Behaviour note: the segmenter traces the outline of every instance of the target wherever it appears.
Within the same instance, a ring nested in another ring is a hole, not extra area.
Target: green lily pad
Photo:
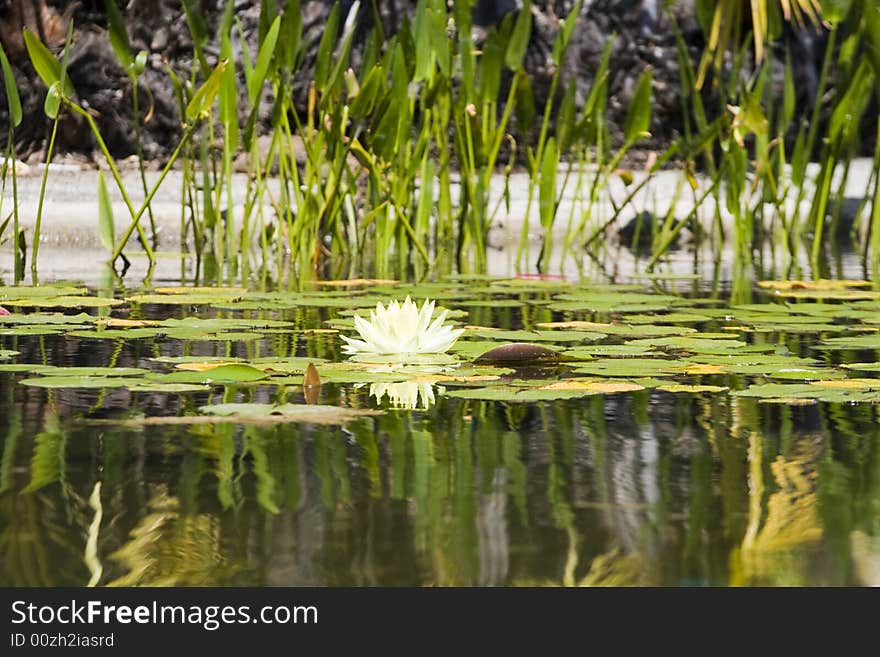
[[[705,349],[715,350],[720,349],[729,349],[733,350],[741,347],[745,347],[747,343],[730,338],[724,339],[708,339],[697,337],[663,337],[651,339],[640,339],[627,341],[627,344],[639,347],[668,347],[688,351],[692,353],[700,353]]]
[[[143,381],[136,385],[127,386],[131,392],[181,394],[192,392],[203,392],[206,388],[205,384],[170,383],[163,383],[151,381]]]
[[[794,367],[792,368],[781,368],[776,370],[764,372],[763,375],[768,378],[784,380],[816,381],[836,379],[841,379],[845,378],[845,374],[836,370],[824,368],[802,368]],[[738,373],[745,373],[740,370]]]
[[[0,364],[0,373],[20,373],[24,372],[29,373],[38,373],[41,371],[51,367],[37,364],[23,363],[15,363],[13,364]]]
[[[66,367],[44,366],[42,365],[31,371],[40,373],[42,375],[56,377],[78,377],[82,376],[93,377],[136,377],[149,373],[149,370],[141,368],[115,367],[102,367],[74,366]]]
[[[856,363],[841,364],[841,367],[845,369],[868,372],[880,372],[880,362],[860,362]]]
[[[241,363],[224,364],[204,371],[180,371],[164,374],[149,374],[146,379],[163,383],[219,384],[248,383],[262,381],[269,378],[268,374],[260,369]]]
[[[659,337],[688,335],[697,333],[696,328],[679,326],[641,325],[631,325],[623,323],[606,323],[574,321],[572,322],[560,322],[538,323],[537,327],[548,328],[574,328],[601,333],[606,335],[627,338],[636,338]]]
[[[295,328],[295,323],[280,320],[232,318],[204,318],[188,317],[183,319],[171,318],[159,322],[160,326],[176,329],[194,329],[203,332],[213,333],[217,332],[246,329],[275,328]]]
[[[588,360],[598,356],[616,356],[639,357],[655,355],[651,348],[642,346],[627,344],[604,344],[602,345],[590,345],[574,347],[563,352],[562,356],[569,358],[582,359]]]
[[[784,400],[793,399],[812,399],[820,401],[835,403],[875,403],[880,402],[880,391],[859,389],[855,390],[811,384],[763,384],[750,386],[744,390],[733,392],[734,397],[754,397],[762,399]]]
[[[241,293],[229,292],[225,293],[221,292],[215,292],[211,294],[142,294],[125,297],[125,301],[132,304],[142,305],[147,304],[201,306],[204,305],[211,305],[230,302],[241,297]]]
[[[669,323],[673,324],[700,323],[711,321],[713,317],[703,314],[680,312],[670,312],[672,313],[649,314],[628,314],[625,319],[627,323],[636,324],[662,324]]]
[[[110,339],[114,340],[121,339],[138,339],[155,337],[163,334],[165,330],[157,328],[137,327],[136,328],[120,329],[75,330],[70,331],[66,334],[71,337],[94,339]]]
[[[0,360],[4,360],[20,354],[19,351],[12,350],[8,350],[0,349]]]
[[[822,344],[813,346],[814,349],[831,350],[875,350],[880,349],[880,333],[876,334],[852,336],[844,337],[830,338],[823,340]]]
[[[142,379],[119,377],[97,376],[44,376],[31,378],[20,381],[22,385],[54,389],[71,388],[91,389],[96,388],[111,388],[135,386],[143,383]]]
[[[493,401],[523,403],[532,402],[571,399],[601,394],[597,391],[591,390],[544,390],[537,388],[520,388],[502,385],[488,387],[447,390],[443,396],[455,398],[482,401]]]
[[[6,302],[17,300],[40,299],[65,296],[63,297],[86,295],[89,291],[83,287],[47,285],[48,286],[22,286],[6,287],[0,286],[0,301]]]
[[[571,330],[549,330],[529,331],[521,330],[517,331],[499,330],[468,330],[463,337],[518,342],[552,342],[556,343],[567,342],[593,341],[605,338],[606,334],[600,333]]]
[[[63,308],[91,308],[112,307],[123,305],[124,301],[116,299],[103,297],[80,296],[59,296],[57,297],[45,297],[22,299],[4,300],[4,305],[11,307],[40,307]]]
[[[94,316],[84,313],[80,313],[75,315],[59,313],[48,313],[34,312],[36,313],[20,314],[15,313],[4,316],[0,316],[0,324],[13,325],[66,325],[64,326],[87,324],[93,323],[97,318]]]
[[[243,359],[234,357],[216,356],[162,356],[149,359],[154,362],[171,364],[194,363],[204,363],[221,362],[225,363],[242,361]]]
[[[39,326],[23,325],[25,326],[4,327],[0,327],[0,335],[7,336],[47,335],[60,335],[64,333],[66,328],[79,328],[77,327],[65,327],[57,325],[45,326]]]
[[[682,362],[662,359],[630,358],[607,358],[579,364],[573,372],[605,377],[660,377],[684,374],[687,364]]]

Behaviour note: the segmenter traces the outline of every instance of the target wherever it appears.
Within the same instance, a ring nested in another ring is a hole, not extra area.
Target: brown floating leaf
[[[541,361],[557,360],[558,356],[557,352],[540,345],[528,343],[512,343],[493,348],[483,354],[473,362],[479,363],[482,362],[503,362],[507,363],[514,362],[519,362],[523,363]]]
[[[305,400],[308,405],[316,405],[320,394],[321,382],[320,377],[316,368],[313,363],[309,363],[306,370],[303,383]]]

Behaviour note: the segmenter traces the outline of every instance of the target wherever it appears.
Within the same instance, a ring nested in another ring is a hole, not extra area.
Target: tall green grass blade
[[[532,22],[531,7],[531,0],[525,0],[519,11],[513,30],[508,43],[505,55],[505,63],[510,70],[518,70],[524,59],[531,35]]]
[[[634,142],[646,134],[649,130],[652,110],[651,106],[652,86],[653,77],[651,68],[647,68],[640,77],[631,101],[624,125],[624,135],[627,142]]]
[[[583,0],[577,0],[567,17],[561,21],[562,24],[554,44],[552,52],[552,57],[554,64],[558,67],[561,63],[566,51],[581,11]]]
[[[189,30],[192,37],[195,54],[201,68],[206,73],[210,69],[204,53],[204,49],[209,40],[209,34],[207,24],[199,4],[198,0],[183,0],[183,6],[186,19]]]
[[[99,235],[101,242],[108,251],[112,252],[115,244],[114,221],[112,206],[105,180],[103,173],[99,171],[98,182]]]
[[[108,21],[108,27],[111,46],[115,54],[123,69],[131,76],[134,68],[134,62],[131,53],[132,51],[125,25],[125,21],[117,5],[115,0],[105,0],[105,8]]]
[[[224,73],[229,63],[229,60],[221,60],[208,78],[196,92],[188,104],[185,111],[185,117],[188,122],[194,122],[210,113],[210,109],[219,91],[220,85],[222,81]]]
[[[262,41],[260,47],[254,69],[248,84],[248,94],[252,107],[256,108],[260,93],[266,78],[272,58],[274,54],[281,23],[281,17],[277,16],[273,21],[264,41]]]
[[[20,98],[12,69],[5,52],[0,43],[0,64],[2,67],[7,103],[12,128],[20,126],[22,119],[22,110]]]
[[[48,88],[57,83],[61,83],[62,77],[62,64],[57,60],[35,34],[25,27],[23,31],[26,48],[32,65],[40,78]],[[73,86],[69,79],[65,77],[63,87],[60,87],[66,97],[73,97],[75,93]]]
[[[320,93],[324,94],[332,63],[332,55],[338,32],[340,4],[337,0],[334,4],[327,18],[322,36],[319,42],[315,67],[314,80],[316,87]]]
[[[280,37],[278,41],[279,54],[278,59],[280,67],[284,70],[291,72],[295,69],[300,49],[300,44],[302,32],[302,18],[299,0],[287,0],[284,6],[280,32]]]
[[[556,212],[556,197],[558,164],[559,160],[556,138],[551,137],[547,142],[544,151],[543,160],[541,166],[539,186],[539,210],[540,220],[544,233],[544,240],[541,252],[541,260],[539,264],[539,269],[544,264],[545,260],[549,260],[549,255],[552,251],[552,233]]]

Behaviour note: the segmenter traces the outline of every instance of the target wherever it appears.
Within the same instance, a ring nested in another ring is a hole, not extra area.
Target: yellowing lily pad
[[[665,384],[657,387],[657,390],[672,393],[699,394],[700,393],[715,393],[726,392],[730,388],[723,386],[701,385],[679,384]]]
[[[844,379],[828,380],[810,381],[811,385],[820,386],[826,388],[834,388],[854,390],[873,390],[880,389],[880,379],[857,379]]]
[[[346,423],[357,418],[382,415],[382,411],[375,410],[346,408],[326,405],[308,404],[282,404],[278,405],[264,404],[227,403],[200,407],[199,412],[211,416],[219,416],[227,421],[246,423],[254,422],[263,423],[296,422],[337,425]]]
[[[95,325],[104,328],[137,328],[157,326],[160,322],[152,320],[136,320],[117,318],[103,318],[95,320]]]
[[[591,380],[583,381],[576,379],[564,379],[564,380],[538,388],[540,390],[587,390],[607,394],[645,390],[645,387],[639,384],[630,382],[610,381],[611,380],[601,381]]]

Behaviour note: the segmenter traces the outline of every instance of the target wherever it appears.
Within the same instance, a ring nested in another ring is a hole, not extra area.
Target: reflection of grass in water
[[[116,562],[125,570],[124,574],[107,583],[108,586],[193,586],[214,584],[225,575],[229,575],[232,567],[224,561],[220,543],[221,538],[219,520],[211,514],[181,515],[179,500],[160,490],[148,502],[151,512],[143,517],[129,535],[129,541],[119,549],[110,555],[110,560]]]
[[[776,585],[802,585],[809,579],[805,569],[810,565],[803,557],[803,551],[815,547],[823,535],[818,514],[817,483],[818,442],[803,436],[796,447],[797,451],[787,458],[780,454],[770,464],[768,473],[762,455],[763,446],[758,433],[752,433],[749,440],[750,484],[749,523],[740,548],[732,556],[732,584],[746,584],[765,582]],[[766,489],[774,491],[765,496]]]

